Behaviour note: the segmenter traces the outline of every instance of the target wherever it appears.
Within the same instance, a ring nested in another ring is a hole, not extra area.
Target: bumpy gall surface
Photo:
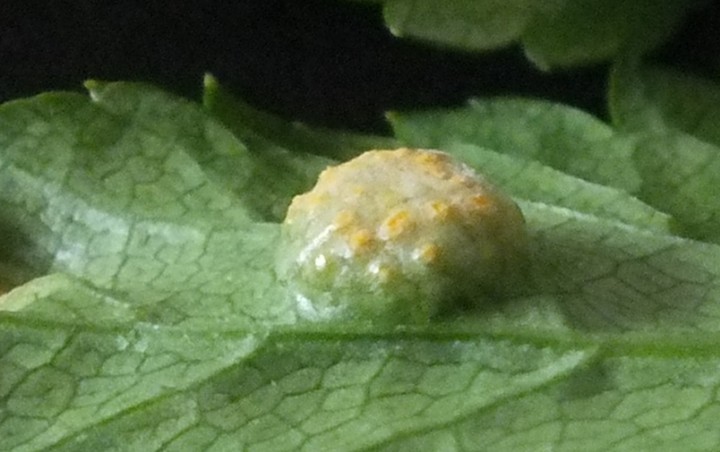
[[[516,276],[525,259],[526,239],[525,223],[521,211],[512,200],[471,169],[439,151],[401,148],[396,150],[373,150],[345,163],[325,170],[312,190],[293,199],[284,221],[278,261],[278,274],[287,284],[296,300],[300,316],[318,320],[336,318],[368,320],[387,323],[424,323],[439,312],[461,303],[482,299],[482,294],[496,294]]]

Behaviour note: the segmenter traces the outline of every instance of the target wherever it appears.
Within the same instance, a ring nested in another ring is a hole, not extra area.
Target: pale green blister
[[[342,319],[394,324],[425,323],[435,316],[463,305],[472,298],[477,305],[478,294],[498,294],[506,289],[508,280],[517,276],[524,260],[526,241],[523,215],[512,200],[464,165],[456,162],[447,154],[435,151],[399,149],[394,151],[370,151],[345,164],[330,168],[321,175],[314,189],[293,199],[284,223],[277,268],[280,277],[287,283],[301,317],[313,320]]]

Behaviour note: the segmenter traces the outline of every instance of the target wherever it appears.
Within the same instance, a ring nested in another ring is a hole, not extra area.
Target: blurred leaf
[[[677,71],[652,67],[645,67],[637,60],[625,60],[617,63],[612,73],[609,97],[610,110],[613,121],[619,128],[632,131],[649,129],[661,132],[666,132],[671,129],[689,134],[720,147],[720,83]]]
[[[528,58],[541,69],[548,69],[587,64],[610,59],[619,54],[647,52],[665,41],[682,21],[688,10],[693,8],[693,2],[677,0],[665,1],[644,0],[629,2],[621,0],[568,0],[549,12],[535,15],[523,34],[521,40]]]
[[[440,3],[411,0],[383,0],[384,21],[395,36],[418,39],[441,46],[471,51],[488,51],[517,42],[523,46],[529,59],[538,67],[545,70],[596,63],[630,52],[647,52],[663,42],[670,36],[688,13],[706,4],[705,0],[682,1],[674,0],[659,2],[648,0],[625,2],[618,0],[553,0],[549,2],[536,2],[529,0],[452,0]]]
[[[476,51],[487,50],[506,45],[518,39],[529,20],[539,7],[537,3],[524,0],[486,0],[482,1],[470,0],[454,0],[440,3],[409,0],[385,0],[384,17],[391,32],[396,36],[418,38],[438,44]]]
[[[683,222],[688,234],[694,237],[720,243],[720,202],[716,194],[720,179],[720,136],[716,129],[720,119],[720,110],[716,105],[720,98],[720,87],[708,81],[670,71],[642,67],[640,61],[631,59],[619,62],[614,69],[611,81],[610,108],[613,120],[619,128],[635,134],[638,150],[636,154],[637,165],[644,171],[644,182],[639,195],[653,204],[665,206],[665,210],[672,213]]]
[[[717,187],[720,187],[720,148],[701,141],[689,135],[668,132],[643,134],[637,136],[636,166],[642,171],[644,180],[638,196],[652,205],[657,206],[675,217],[686,235],[697,239],[720,243],[720,199],[717,195]]]

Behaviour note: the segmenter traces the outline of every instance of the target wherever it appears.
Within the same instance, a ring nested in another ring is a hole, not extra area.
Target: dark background
[[[97,0],[0,2],[0,101],[56,89],[79,90],[85,78],[148,81],[195,100],[200,97],[202,73],[210,72],[237,94],[261,108],[315,124],[379,132],[386,131],[381,114],[386,110],[458,105],[471,96],[510,94],[533,96],[565,102],[604,116],[607,66],[601,65],[549,75],[534,69],[517,46],[482,55],[447,50],[392,37],[383,25],[380,9],[374,5],[331,0],[268,0],[225,2],[210,1],[186,3],[151,0],[115,2]],[[720,76],[720,2],[712,2],[707,8],[691,15],[672,40],[652,57],[681,68]]]

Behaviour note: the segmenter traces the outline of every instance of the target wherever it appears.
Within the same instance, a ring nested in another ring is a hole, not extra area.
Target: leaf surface
[[[277,239],[277,225],[250,222],[255,214],[249,203],[227,190],[222,181],[212,180],[194,156],[215,149],[222,154],[230,144],[238,159],[251,160],[239,141],[207,115],[200,122],[182,115],[183,101],[159,103],[154,107],[166,110],[168,117],[177,116],[178,128],[168,130],[168,118],[145,122],[142,109],[125,114],[108,113],[85,96],[59,93],[6,104],[0,111],[0,122],[7,125],[0,135],[0,147],[3,151],[0,163],[0,200],[3,226],[14,234],[23,245],[12,252],[37,272],[62,271],[86,279],[99,287],[122,292],[137,303],[147,307],[146,318],[177,322],[203,317],[206,303],[225,306],[226,314],[241,322],[254,322],[256,318],[274,317],[273,308],[258,312],[259,305],[246,305],[248,292],[255,294],[260,290],[275,291],[271,256],[263,252]],[[239,168],[237,178],[250,177]],[[238,273],[238,265],[247,269]]]
[[[155,450],[513,450],[545,447],[560,450],[624,450],[669,444],[708,451],[720,447],[716,426],[720,325],[720,247],[672,235],[664,215],[626,193],[637,193],[659,205],[660,186],[672,177],[651,166],[663,164],[648,138],[621,135],[600,121],[572,109],[517,100],[473,104],[470,112],[437,112],[391,116],[401,141],[424,146],[445,147],[470,165],[483,168],[518,199],[527,221],[531,244],[525,280],[505,301],[478,296],[477,304],[423,326],[296,322],[294,301],[274,277],[274,261],[279,231],[267,199],[282,205],[302,183],[328,159],[315,156],[281,124],[273,133],[260,131],[264,117],[227,103],[222,124],[214,107],[201,107],[142,84],[90,84],[91,98],[64,92],[0,105],[0,230],[8,232],[0,262],[23,264],[25,282],[0,297],[0,450]],[[695,165],[678,151],[688,143],[677,143],[664,158],[675,161],[677,202],[698,225],[707,224],[699,207],[679,196],[697,197],[702,190],[682,175],[701,175],[704,161]]]

